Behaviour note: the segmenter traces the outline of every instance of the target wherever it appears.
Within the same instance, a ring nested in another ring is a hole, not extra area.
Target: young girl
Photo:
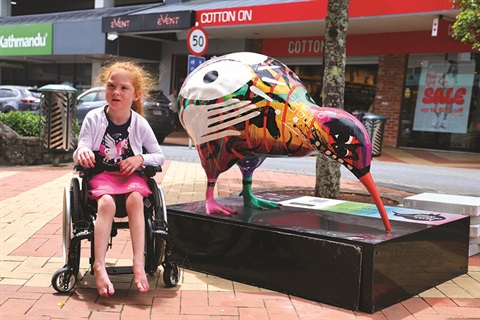
[[[132,62],[115,62],[100,69],[99,81],[106,86],[106,107],[90,111],[83,122],[77,148],[73,156],[75,162],[82,166],[94,169],[94,174],[90,181],[89,196],[98,202],[97,215],[94,233],[94,259],[93,268],[97,289],[100,295],[104,297],[114,294],[114,288],[106,272],[105,258],[115,212],[115,195],[125,194],[128,218],[133,250],[133,264],[134,282],[140,292],[148,292],[149,286],[144,267],[145,229],[143,207],[143,198],[151,193],[145,179],[136,171],[145,165],[161,165],[165,162],[163,153],[150,126],[143,116],[142,100],[154,83],[153,78],[140,66]],[[143,153],[142,146],[148,153]]]

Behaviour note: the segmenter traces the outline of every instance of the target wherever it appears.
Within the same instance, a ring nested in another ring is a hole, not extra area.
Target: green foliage
[[[17,133],[22,136],[40,137],[40,115],[27,112],[23,113],[19,111],[12,111],[7,113],[0,113],[0,121],[8,126]],[[78,138],[81,128],[78,123],[78,119],[75,119],[75,123],[73,129],[73,137]]]
[[[18,111],[13,111],[6,113],[0,113],[0,121],[8,126],[17,133],[22,136],[30,136],[39,137],[40,133],[40,117],[39,115],[27,112],[23,113]]]
[[[472,45],[473,49],[480,51],[480,0],[453,0],[453,8],[460,10],[460,13],[457,15],[456,20],[453,26],[453,36],[458,40],[464,43]]]
[[[80,133],[81,127],[78,122],[78,119],[75,119],[75,124],[73,128],[73,134],[74,138],[78,138]]]

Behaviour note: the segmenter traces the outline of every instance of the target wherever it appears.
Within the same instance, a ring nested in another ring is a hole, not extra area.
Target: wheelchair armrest
[[[151,177],[155,176],[157,172],[162,172],[162,169],[160,165],[154,165],[156,166],[150,165],[152,166],[147,166],[143,168],[143,172],[147,177]],[[80,176],[83,177],[90,177],[92,173],[92,168],[90,168],[84,167],[78,164],[74,164],[74,170],[78,172],[79,172]]]
[[[157,165],[153,166],[146,166],[143,171],[147,177],[151,177],[155,176],[157,172],[162,172],[162,169],[160,165]]]
[[[80,174],[78,175],[82,178],[88,178],[90,177],[92,173],[92,169],[90,168],[84,167],[78,164],[75,164],[74,166],[74,170]]]

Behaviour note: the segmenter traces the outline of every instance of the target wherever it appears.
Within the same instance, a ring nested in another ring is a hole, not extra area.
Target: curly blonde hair
[[[113,72],[120,70],[124,70],[131,80],[136,94],[138,92],[142,93],[139,100],[133,102],[131,108],[136,112],[143,116],[144,116],[143,105],[143,100],[148,96],[150,92],[155,86],[157,81],[152,74],[147,71],[144,67],[133,61],[112,61],[106,63],[100,70],[96,82],[101,85],[106,86],[108,80]]]

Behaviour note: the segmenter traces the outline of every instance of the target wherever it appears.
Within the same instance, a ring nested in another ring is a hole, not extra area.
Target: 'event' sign
[[[102,20],[102,32],[106,33],[109,32],[131,32],[154,31],[176,30],[189,29],[194,23],[194,11],[180,11],[178,12],[166,12],[150,14],[126,15],[111,17],[104,17]]]

